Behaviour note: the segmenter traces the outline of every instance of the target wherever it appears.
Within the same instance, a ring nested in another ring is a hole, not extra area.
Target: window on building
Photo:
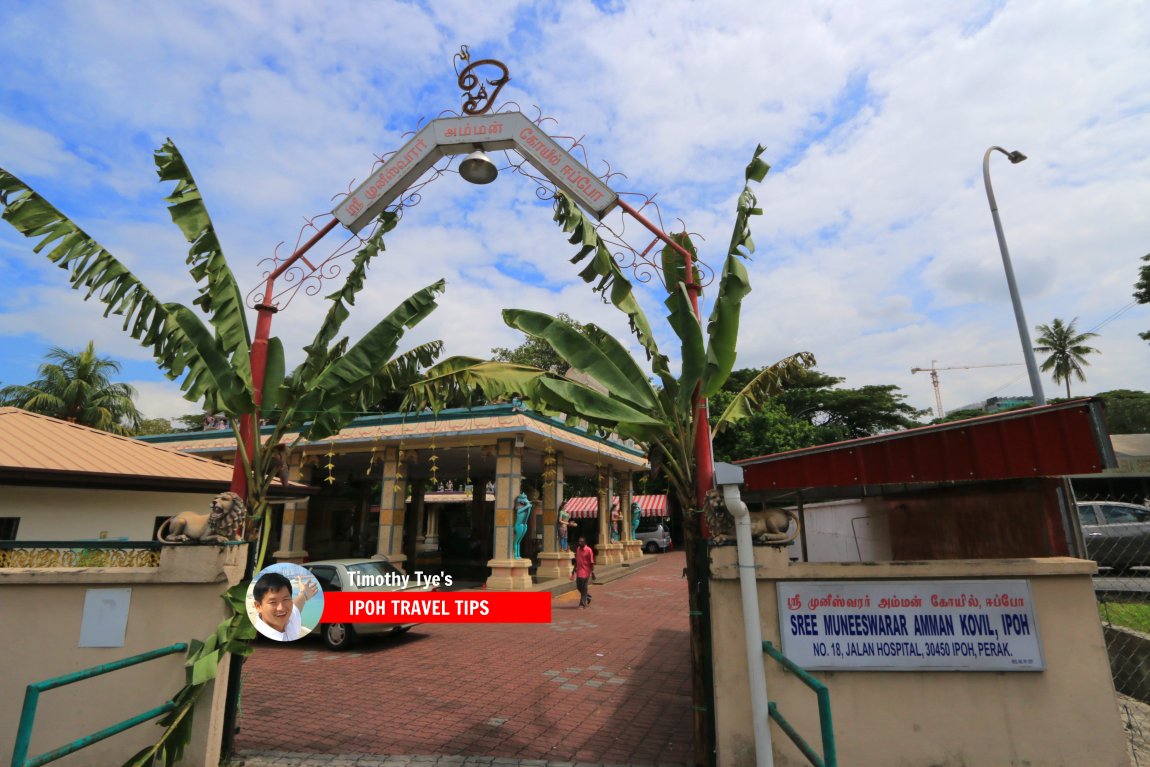
[[[0,540],[11,541],[15,540],[20,518],[16,517],[0,517]]]
[[[166,516],[158,516],[154,518],[152,534],[149,540],[156,540],[159,529],[170,517]]]

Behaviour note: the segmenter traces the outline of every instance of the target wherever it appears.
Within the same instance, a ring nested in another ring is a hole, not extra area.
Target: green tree
[[[497,347],[491,349],[491,360],[529,366],[551,371],[560,375],[565,375],[571,366],[553,350],[544,340],[528,335],[521,344],[513,348]],[[584,332],[584,326],[565,313],[559,312],[555,318],[579,332]]]
[[[1071,397],[1070,390],[1070,380],[1073,376],[1084,383],[1086,379],[1082,367],[1090,364],[1086,359],[1087,354],[1098,353],[1097,349],[1085,345],[1085,342],[1098,335],[1092,332],[1078,333],[1075,327],[1077,317],[1066,324],[1059,318],[1055,318],[1051,324],[1043,324],[1036,327],[1039,333],[1034,351],[1050,355],[1042,363],[1041,368],[1043,372],[1053,372],[1052,378],[1055,383],[1065,382],[1067,398]]]
[[[267,493],[277,446],[329,437],[386,392],[417,378],[421,367],[433,363],[442,346],[434,341],[394,357],[401,336],[436,308],[435,296],[445,288],[441,279],[409,297],[353,344],[339,332],[364,284],[369,264],[383,249],[383,237],[399,221],[396,214],[385,211],[352,260],[342,287],[327,297],[331,304],[312,342],[304,348],[305,360],[287,375],[283,345],[277,337],[269,338],[262,403],[256,393],[250,364],[252,347],[243,297],[225,257],[197,185],[175,145],[169,139],[154,155],[159,180],[176,184],[166,200],[170,216],[190,245],[186,263],[200,293],[193,303],[198,311],[179,303],[161,301],[128,268],[67,217],[18,178],[0,168],[0,202],[5,220],[24,236],[39,240],[33,249],[67,272],[71,286],[106,305],[105,313],[123,316],[123,329],[150,350],[156,362],[170,379],[179,379],[185,398],[200,403],[205,412],[225,414],[233,424],[246,415],[258,420],[262,411],[277,415],[267,437],[247,445],[241,432],[236,434],[246,479],[250,523],[259,533],[254,569],[260,569],[268,545]],[[190,682],[174,699],[177,706],[160,721],[167,728],[157,743],[129,760],[129,764],[175,763],[189,737],[191,705],[214,674],[223,652],[249,655],[254,630],[244,611],[244,583],[224,595],[236,614],[204,642],[192,642],[189,653]]]
[[[135,390],[129,384],[113,382],[111,377],[121,371],[118,361],[95,354],[94,342],[90,341],[83,350],[75,352],[58,347],[51,348],[45,356],[45,361],[38,369],[38,379],[25,385],[11,385],[0,389],[0,403],[121,435],[134,434],[143,418],[134,404]]]
[[[141,420],[139,425],[135,431],[134,436],[140,436],[164,434],[169,434],[176,431],[173,427],[171,420],[166,418],[146,418]]]
[[[571,262],[587,262],[579,276],[627,316],[633,333],[645,352],[658,385],[652,383],[644,369],[623,344],[595,324],[585,324],[581,333],[555,316],[509,308],[502,313],[506,324],[546,343],[565,363],[597,383],[596,388],[563,378],[553,371],[524,365],[462,357],[449,358],[431,369],[425,378],[409,390],[408,406],[439,408],[461,393],[480,392],[490,400],[519,392],[533,409],[564,415],[645,444],[653,465],[662,465],[674,504],[688,513],[689,522],[684,525],[690,614],[694,703],[698,712],[705,710],[703,669],[707,661],[702,652],[710,629],[700,617],[700,591],[706,588],[705,549],[697,537],[696,460],[694,445],[697,423],[694,396],[711,397],[721,390],[734,368],[741,304],[750,289],[748,274],[741,261],[755,250],[749,227],[750,216],[761,214],[748,182],[761,181],[770,167],[759,158],[764,148],[759,147],[746,171],[746,184],[738,199],[735,223],[711,314],[704,330],[694,315],[682,257],[668,245],[662,252],[668,322],[678,339],[681,364],[677,376],[671,369],[669,358],[659,350],[649,322],[625,276],[592,222],[561,192],[555,197],[555,219],[580,249]],[[802,351],[764,370],[737,392],[714,424],[715,432],[759,409],[795,371],[814,365],[814,356]],[[696,743],[710,743],[709,717],[696,715]],[[693,253],[694,247],[687,235],[678,235],[677,242]],[[701,764],[706,754],[696,753]]]
[[[1141,258],[1145,265],[1140,268],[1139,273],[1139,278],[1135,285],[1135,290],[1134,297],[1137,303],[1142,304],[1150,303],[1150,253]],[[1150,330],[1139,334],[1142,339],[1150,342]]]
[[[816,428],[815,444],[823,444],[919,426],[919,419],[929,411],[917,409],[905,402],[906,395],[900,393],[896,385],[868,385],[858,388],[837,388],[845,379],[824,374],[817,371],[801,371],[793,383],[787,386],[779,396],[779,400],[793,417],[807,421]]]
[[[808,422],[794,418],[776,398],[765,403],[760,410],[737,424],[724,430],[713,439],[714,458],[719,461],[731,461],[803,448],[818,444],[816,428]],[[712,400],[718,411],[731,395],[720,391]]]
[[[917,419],[927,413],[904,403],[905,397],[894,385],[870,385],[855,389],[836,388],[845,380],[813,370],[796,370],[780,392],[761,409],[716,436],[713,447],[718,460],[731,460],[769,454],[922,425]],[[721,411],[735,394],[762,370],[742,369],[733,372],[724,387],[710,400],[714,410]]]
[[[1150,393],[1139,391],[1121,389],[1099,393],[1095,395],[1103,401],[1105,406],[1105,416],[1107,431],[1111,434],[1127,434],[1150,433]]]

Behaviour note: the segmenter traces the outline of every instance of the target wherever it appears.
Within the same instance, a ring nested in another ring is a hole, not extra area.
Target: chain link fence
[[[1079,491],[1076,498],[1087,556],[1099,564],[1099,573],[1095,579],[1095,588],[1115,686],[1119,696],[1120,709],[1131,749],[1132,764],[1142,767],[1150,767],[1150,502],[1141,495],[1090,494]]]

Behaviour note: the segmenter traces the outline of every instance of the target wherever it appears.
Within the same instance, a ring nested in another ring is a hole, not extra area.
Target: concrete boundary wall
[[[242,578],[247,544],[220,546],[164,546],[158,568],[86,568],[0,569],[0,687],[0,764],[11,759],[26,685],[181,642],[206,638],[231,612],[219,595]],[[175,654],[42,693],[34,727],[30,755],[40,754],[162,704],[185,684],[184,654]],[[101,588],[130,589],[130,604],[124,646],[103,648],[78,647],[86,591]],[[208,686],[194,709],[193,739],[181,765],[218,765],[221,728],[222,703],[229,663],[219,665],[217,679]],[[155,741],[161,731],[154,719],[52,763],[64,767],[106,767],[123,763],[129,756]]]
[[[1093,562],[1067,558],[1004,560],[957,560],[842,564],[788,563],[784,553],[765,547],[755,548],[763,639],[781,647],[775,584],[779,580],[916,580],[1014,578],[1030,580],[1047,670],[1040,672],[905,671],[895,672],[856,671],[812,672],[829,687],[840,763],[854,767],[936,767],[964,765],[994,765],[1128,767],[1129,761],[1092,584]],[[711,550],[711,597],[718,761],[719,767],[751,767],[755,762],[738,577],[734,546]],[[811,743],[819,744],[819,723],[814,693],[767,658],[767,685],[770,699]],[[777,767],[809,764],[773,722],[771,726]]]

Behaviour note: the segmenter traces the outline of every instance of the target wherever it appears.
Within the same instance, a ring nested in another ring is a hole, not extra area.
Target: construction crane
[[[944,414],[942,404],[938,372],[942,370],[950,370],[1018,366],[1024,363],[1004,363],[958,366],[936,367],[937,360],[932,360],[932,364],[930,368],[915,367],[910,370],[912,374],[920,372],[929,372],[930,374],[936,401],[937,417],[942,418]]]

